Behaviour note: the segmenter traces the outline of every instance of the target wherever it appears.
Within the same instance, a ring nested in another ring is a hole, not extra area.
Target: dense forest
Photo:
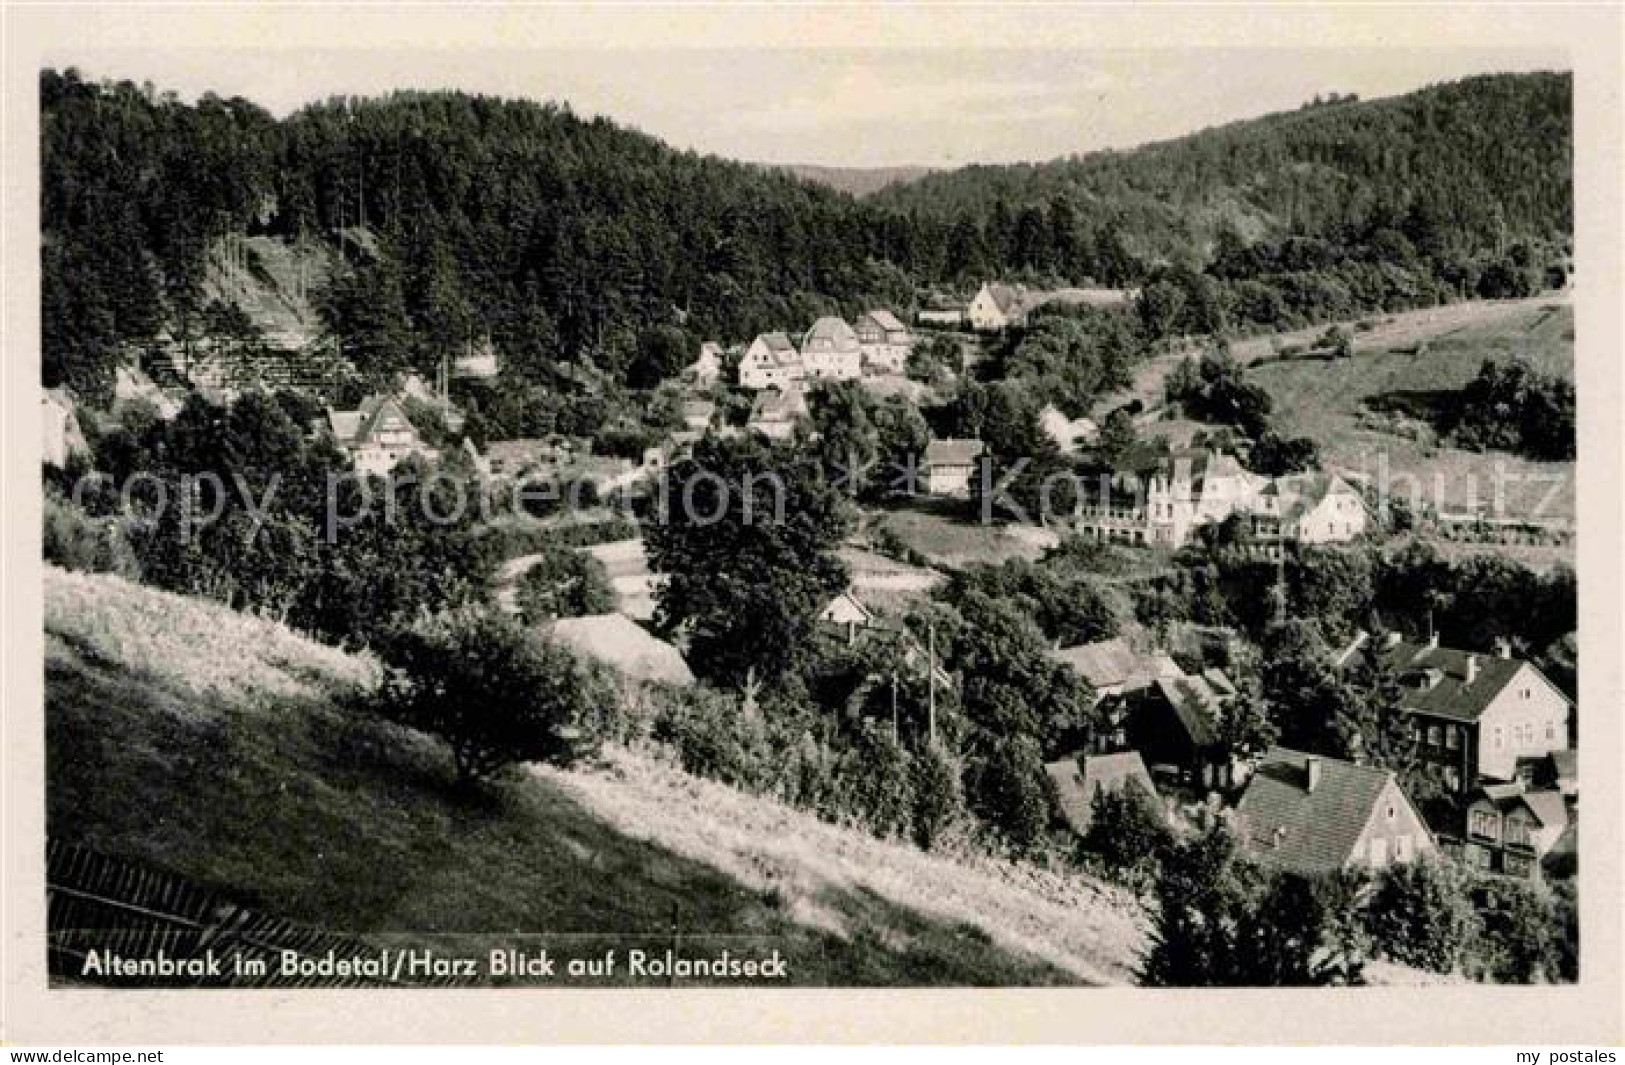
[[[670,338],[742,337],[878,302],[908,310],[930,290],[967,289],[988,276],[1143,286],[1139,314],[1147,336],[1281,328],[1372,309],[1399,309],[1467,295],[1516,295],[1560,280],[1572,215],[1570,77],[1554,74],[1479,77],[1372,104],[1342,99],[1129,152],[1107,152],[1035,166],[965,168],[857,199],[777,171],[671,149],[652,137],[559,106],[442,92],[325,101],[278,120],[249,101],[206,96],[191,105],[147,86],[92,82],[71,70],[42,73],[44,380],[105,399],[117,361],[162,332],[177,338],[205,335],[220,316],[204,296],[208,248],[223,235],[261,233],[344,250],[343,266],[319,296],[325,328],[364,373],[428,367],[470,337],[489,335],[519,379],[544,384],[588,366],[618,383],[650,375],[638,360]]]

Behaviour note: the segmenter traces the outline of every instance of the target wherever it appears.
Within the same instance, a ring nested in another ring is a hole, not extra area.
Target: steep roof
[[[1073,757],[1046,764],[1046,772],[1054,784],[1061,813],[1070,826],[1081,835],[1087,832],[1092,822],[1094,798],[1101,791],[1118,791],[1132,781],[1140,785],[1151,802],[1151,808],[1159,817],[1163,810],[1155,803],[1157,792],[1141,757],[1137,750],[1111,754],[1089,756],[1080,760]]]
[[[1391,771],[1323,757],[1319,757],[1319,776],[1312,792],[1309,788],[1308,754],[1283,747],[1271,748],[1250,779],[1235,811],[1241,842],[1252,855],[1267,864],[1303,873],[1322,873],[1342,868],[1348,863],[1378,803],[1394,779]]]
[[[933,439],[928,443],[924,456],[924,465],[928,467],[935,466],[960,466],[971,465],[983,453],[985,445],[981,440],[956,438]]]
[[[1178,668],[1165,653],[1144,653],[1134,650],[1121,636],[1107,640],[1049,651],[1050,658],[1069,666],[1098,690],[1110,687],[1133,689],[1148,687],[1156,678],[1179,673]]]
[[[794,344],[783,331],[759,334],[752,346],[757,342],[763,345],[770,359],[778,366],[791,366],[799,363],[799,355]]]
[[[1227,693],[1215,688],[1213,682],[1203,675],[1159,676],[1152,684],[1174,710],[1191,743],[1199,747],[1211,745],[1217,741],[1217,716],[1223,698]],[[1233,690],[1226,677],[1225,684]]]
[[[1017,313],[1021,309],[1024,297],[1022,292],[1019,288],[997,283],[986,283],[984,287],[995,304],[1002,313],[1009,314]]]
[[[1567,825],[1569,820],[1567,805],[1561,792],[1554,789],[1526,790],[1518,781],[1509,783],[1485,785],[1479,788],[1477,794],[1481,799],[1487,799],[1501,811],[1508,812],[1520,805],[1526,808],[1544,827],[1562,827]]]
[[[554,639],[583,655],[610,666],[632,679],[658,681],[687,686],[694,682],[694,676],[676,648],[652,635],[635,622],[620,613],[560,619],[550,624],[545,631]]]
[[[850,325],[842,318],[835,316],[825,316],[818,318],[804,336],[802,347],[803,352],[825,348],[836,350],[856,351],[859,347],[859,342],[856,334]]]
[[[1276,477],[1263,489],[1262,494],[1279,497],[1278,513],[1282,521],[1294,521],[1313,510],[1331,494],[1347,494],[1360,501],[1363,508],[1364,502],[1350,485],[1337,475],[1321,472],[1307,472]]]
[[[792,383],[784,389],[772,388],[757,393],[750,416],[750,422],[754,424],[766,421],[785,421],[808,415],[809,410],[804,391],[798,384]]]
[[[1398,641],[1385,654],[1384,661],[1399,674],[1404,688],[1403,705],[1409,711],[1466,722],[1475,722],[1526,663],[1522,660],[1489,654]],[[1431,686],[1423,688],[1421,684],[1432,681]],[[1474,677],[1467,681],[1470,670]]]
[[[883,330],[888,332],[907,331],[907,327],[888,309],[873,309],[865,313],[867,317]]]
[[[329,411],[329,424],[335,438],[340,445],[359,446],[372,441],[380,425],[390,416],[398,417],[415,436],[416,430],[400,404],[393,396],[380,394],[366,397],[355,411]]]

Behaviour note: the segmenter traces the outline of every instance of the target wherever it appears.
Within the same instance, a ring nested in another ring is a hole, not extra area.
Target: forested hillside
[[[441,92],[330,100],[278,120],[248,101],[207,96],[192,105],[143,85],[91,83],[72,71],[41,74],[45,381],[103,399],[118,360],[162,331],[177,339],[206,335],[229,319],[204,296],[209,248],[223,236],[244,234],[319,241],[347,257],[317,299],[327,331],[364,373],[428,367],[470,337],[489,334],[514,374],[534,384],[553,380],[561,364],[590,364],[614,380],[659,378],[700,337],[740,338],[877,301],[907,311],[927,287],[970,286],[989,276],[1144,285],[1140,316],[1147,335],[1278,328],[1371,309],[1397,310],[1463,295],[1517,295],[1559,280],[1571,213],[1569,76],[1542,74],[1477,78],[1374,104],[1340,100],[1127,153],[1105,153],[1029,167],[979,167],[930,177],[860,200],[774,170],[678,151],[605,119],[581,120],[565,106]]]

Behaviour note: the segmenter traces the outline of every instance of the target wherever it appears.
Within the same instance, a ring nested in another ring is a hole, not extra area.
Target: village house
[[[563,435],[554,434],[543,438],[522,438],[489,442],[486,447],[485,458],[491,476],[515,480],[527,477],[550,476],[587,449],[583,445]]]
[[[1159,457],[1109,478],[1104,487],[1087,483],[1074,513],[1075,529],[1087,539],[1175,548],[1186,544],[1199,526],[1221,523],[1234,515],[1244,518],[1252,536],[1266,552],[1287,544],[1346,543],[1366,533],[1372,516],[1358,491],[1336,474],[1304,473],[1270,479],[1245,469],[1231,454],[1209,449],[1193,449]]]
[[[1380,869],[1392,864],[1409,862],[1438,850],[1432,835],[1391,771],[1276,747],[1267,752],[1250,779],[1233,814],[1238,837],[1245,851],[1265,866],[1306,875],[1318,875],[1361,866]]]
[[[856,332],[842,319],[831,315],[818,318],[803,338],[801,349],[802,362],[808,377],[821,380],[850,380],[862,376],[862,349]]]
[[[497,377],[500,372],[500,364],[496,350],[489,337],[485,337],[478,341],[468,343],[463,353],[454,360],[451,369],[451,375],[459,378],[487,380]]]
[[[680,409],[680,416],[686,430],[697,433],[703,433],[711,424],[716,412],[716,405],[713,401],[698,399],[690,399],[682,402]]]
[[[1138,788],[1146,801],[1146,809],[1159,821],[1165,821],[1167,816],[1151,778],[1140,755],[1135,750],[1062,759],[1045,765],[1046,773],[1054,784],[1058,806],[1063,819],[1078,836],[1087,836],[1093,821],[1095,799],[1102,793],[1122,793],[1125,789]]]
[[[1316,472],[1283,476],[1270,481],[1260,492],[1249,510],[1252,534],[1255,540],[1271,546],[1287,542],[1305,544],[1346,543],[1365,533],[1370,522],[1370,513],[1360,493],[1337,474]]]
[[[42,394],[41,423],[42,431],[42,457],[44,463],[60,469],[66,466],[70,458],[76,456],[84,457],[89,455],[89,447],[79,423],[73,402],[63,389],[43,389]]]
[[[996,332],[1024,322],[1026,295],[1022,288],[994,283],[984,283],[968,305],[965,318],[973,328],[981,331]]]
[[[699,354],[695,362],[690,364],[683,372],[684,378],[701,387],[708,387],[715,384],[720,378],[723,367],[723,349],[720,343],[713,341],[706,341],[701,344]]]
[[[876,309],[865,313],[857,319],[854,330],[859,340],[865,372],[900,374],[904,372],[914,340],[912,333],[890,310]]]
[[[1567,845],[1573,846],[1571,827],[1575,819],[1570,805],[1558,790],[1527,790],[1520,781],[1502,784],[1488,784],[1476,789],[1466,809],[1463,856],[1470,865],[1483,871],[1518,877],[1539,878],[1544,861],[1568,835]]]
[[[916,313],[916,320],[920,325],[951,328],[959,326],[965,320],[965,310],[961,307],[942,307],[923,307]]]
[[[1163,651],[1137,651],[1122,636],[1103,641],[1050,650],[1049,657],[1069,667],[1088,683],[1095,694],[1096,704],[1110,704],[1109,716],[1114,728],[1097,736],[1097,750],[1120,750],[1129,744],[1125,729],[1125,700],[1144,692],[1160,678],[1182,676],[1181,668]]]
[[[922,468],[928,494],[958,498],[969,498],[971,484],[978,463],[984,451],[983,441],[972,439],[944,438],[930,441],[923,456]]]
[[[1409,643],[1391,633],[1381,654],[1385,664],[1397,673],[1403,691],[1402,706],[1410,714],[1424,757],[1441,768],[1449,789],[1459,794],[1470,792],[1483,780],[1508,783],[1517,777],[1520,761],[1568,749],[1573,706],[1569,698],[1529,662],[1513,657],[1504,641],[1493,654],[1439,647],[1436,637],[1425,644]]]
[[[1226,702],[1237,694],[1234,685],[1221,670],[1209,669],[1197,674],[1174,673],[1155,677],[1149,685],[1125,698],[1119,726],[1129,748],[1138,750],[1154,769],[1172,776],[1188,786],[1204,789],[1228,789],[1238,784],[1246,768],[1238,764],[1220,740],[1218,727]]]
[[[771,388],[782,388],[805,379],[807,375],[801,356],[786,334],[781,332],[759,334],[744,352],[739,367],[739,383],[741,387],[756,390]]]
[[[366,398],[356,411],[327,411],[328,428],[338,446],[347,453],[358,472],[385,477],[403,460],[414,455],[431,461],[438,457],[438,452],[425,443],[394,396],[377,395]]]
[[[782,389],[777,388],[767,389],[758,393],[747,423],[747,428],[773,440],[786,440],[794,433],[796,426],[808,417],[810,413],[803,386],[798,383],[790,383]]]
[[[1086,539],[1177,548],[1186,543],[1196,526],[1221,521],[1252,506],[1269,479],[1245,470],[1232,455],[1210,449],[1195,449],[1162,456],[1110,478],[1103,491],[1100,486],[1085,484],[1086,494],[1075,509],[1074,522],[1078,533]]]
[[[876,613],[862,599],[852,587],[833,597],[819,613],[818,620],[821,631],[850,647],[866,641],[896,648],[901,663],[906,669],[923,676],[929,663],[935,683],[944,687],[952,687],[953,678],[933,656],[930,648],[921,644],[902,622]]]

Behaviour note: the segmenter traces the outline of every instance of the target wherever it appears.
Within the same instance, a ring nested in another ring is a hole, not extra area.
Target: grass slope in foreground
[[[482,800],[455,798],[444,751],[417,733],[346,714],[338,700],[377,675],[374,662],[314,643],[273,624],[113,578],[46,569],[48,832],[103,852],[173,871],[284,919],[400,945],[434,943],[437,934],[497,947],[514,933],[597,933],[600,945],[642,933],[659,946],[676,914],[687,942],[749,942],[785,952],[794,983],[852,985],[1121,983],[1129,981],[1145,934],[1132,905],[1107,888],[1008,863],[949,861],[820,822],[795,810],[685,775],[648,756],[612,749],[596,767],[514,775]]]

